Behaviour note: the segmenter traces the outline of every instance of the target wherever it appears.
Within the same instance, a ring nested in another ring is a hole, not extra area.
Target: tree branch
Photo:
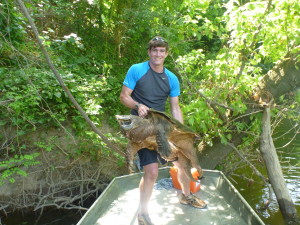
[[[30,25],[34,33],[36,39],[40,48],[43,53],[50,68],[61,86],[73,104],[83,117],[90,126],[94,132],[98,134],[107,146],[112,149],[119,154],[123,156],[126,154],[121,150],[114,144],[103,134],[101,132],[91,120],[82,108],[78,103],[69,90],[66,86],[64,82],[56,69],[53,64],[49,56],[47,51],[39,37],[39,34],[37,29],[27,9],[22,0],[17,0],[18,3],[25,17],[27,18]]]
[[[283,148],[284,148],[289,145],[293,140],[294,142],[294,140],[298,134],[300,129],[300,127],[297,123],[297,126],[299,126],[297,130],[294,134],[294,136],[283,146],[275,148],[278,149],[276,150]]]
[[[254,47],[257,41],[256,42],[256,38],[260,31],[262,27],[262,24],[259,24],[253,37],[253,40],[249,47],[250,50]],[[239,80],[242,74],[248,60],[244,60],[246,61],[243,61],[240,67],[239,71],[237,75],[236,80],[237,81]],[[272,0],[269,0],[268,3],[267,7],[264,14],[265,16],[269,11],[271,6]],[[238,82],[235,82],[232,88],[233,90],[236,87],[237,83]],[[243,57],[244,58],[248,59],[248,58],[250,54],[249,52],[248,54]],[[245,44],[246,46],[246,43]]]
[[[268,188],[269,190],[269,197],[267,201],[265,201],[265,205],[266,207],[271,203],[272,199],[272,194],[273,192],[272,187],[268,180],[262,175],[250,161],[245,158],[235,146],[234,144],[230,143],[229,144],[232,148],[239,156],[245,162],[249,165],[257,176],[260,177]]]
[[[9,104],[9,103],[14,101],[14,99],[10,99],[8,100],[0,101],[0,106],[3,105],[5,105]]]

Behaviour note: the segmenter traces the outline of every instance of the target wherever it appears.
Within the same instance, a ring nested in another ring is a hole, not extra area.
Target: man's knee
[[[156,179],[158,176],[158,164],[156,163],[155,163],[145,166],[144,167],[145,176],[143,176],[147,179],[156,180]]]

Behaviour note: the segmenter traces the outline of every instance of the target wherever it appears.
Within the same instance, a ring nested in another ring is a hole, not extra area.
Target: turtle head
[[[140,126],[141,122],[143,119],[137,116],[133,115],[116,115],[116,120],[117,118],[118,122],[122,129],[123,130],[126,132]]]

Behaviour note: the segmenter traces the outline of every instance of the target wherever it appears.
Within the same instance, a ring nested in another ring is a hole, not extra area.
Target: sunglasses
[[[159,41],[166,42],[163,38],[159,37],[156,37],[151,40],[153,41]]]

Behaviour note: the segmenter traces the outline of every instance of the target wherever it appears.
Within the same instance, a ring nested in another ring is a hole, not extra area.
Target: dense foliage
[[[181,104],[187,124],[203,135],[206,143],[211,144],[214,137],[220,137],[224,143],[232,138],[231,130],[252,134],[245,138],[244,146],[251,145],[259,133],[259,117],[253,114],[251,126],[234,120],[235,116],[243,115],[248,107],[244,100],[252,96],[253,89],[262,76],[268,72],[281,58],[300,50],[299,0],[254,1],[238,0],[155,0],[151,1],[133,0],[93,0],[79,1],[51,0],[34,0],[25,2],[39,30],[41,38],[53,61],[71,92],[90,117],[100,127],[105,120],[112,126],[116,126],[113,115],[128,112],[119,102],[119,94],[125,74],[130,65],[147,59],[146,46],[149,39],[156,35],[164,36],[171,45],[170,56],[165,65],[179,76],[182,86]],[[52,152],[51,141],[47,140],[28,146],[23,137],[32,131],[51,126],[66,128],[75,133],[81,144],[69,154],[74,157],[79,154],[87,154],[95,158],[100,154],[108,154],[109,151],[98,137],[93,133],[66,96],[46,64],[43,55],[37,47],[32,31],[15,2],[11,0],[4,0],[0,5],[0,126],[1,154],[6,152],[6,158],[0,164],[0,168],[8,171],[1,174],[0,182],[9,179],[12,183],[14,174],[27,175],[16,168],[37,164],[36,158],[42,148]],[[295,116],[291,112],[299,102],[299,93],[292,98],[281,98],[280,107],[274,109],[274,113],[284,108],[292,109],[283,111],[285,115]],[[224,106],[217,112],[209,105],[203,96]],[[8,126],[17,132],[17,137],[9,137]],[[112,141],[123,141],[118,135],[108,134]],[[25,152],[29,149],[36,149],[36,153],[30,155]],[[85,144],[94,146],[86,149]]]

